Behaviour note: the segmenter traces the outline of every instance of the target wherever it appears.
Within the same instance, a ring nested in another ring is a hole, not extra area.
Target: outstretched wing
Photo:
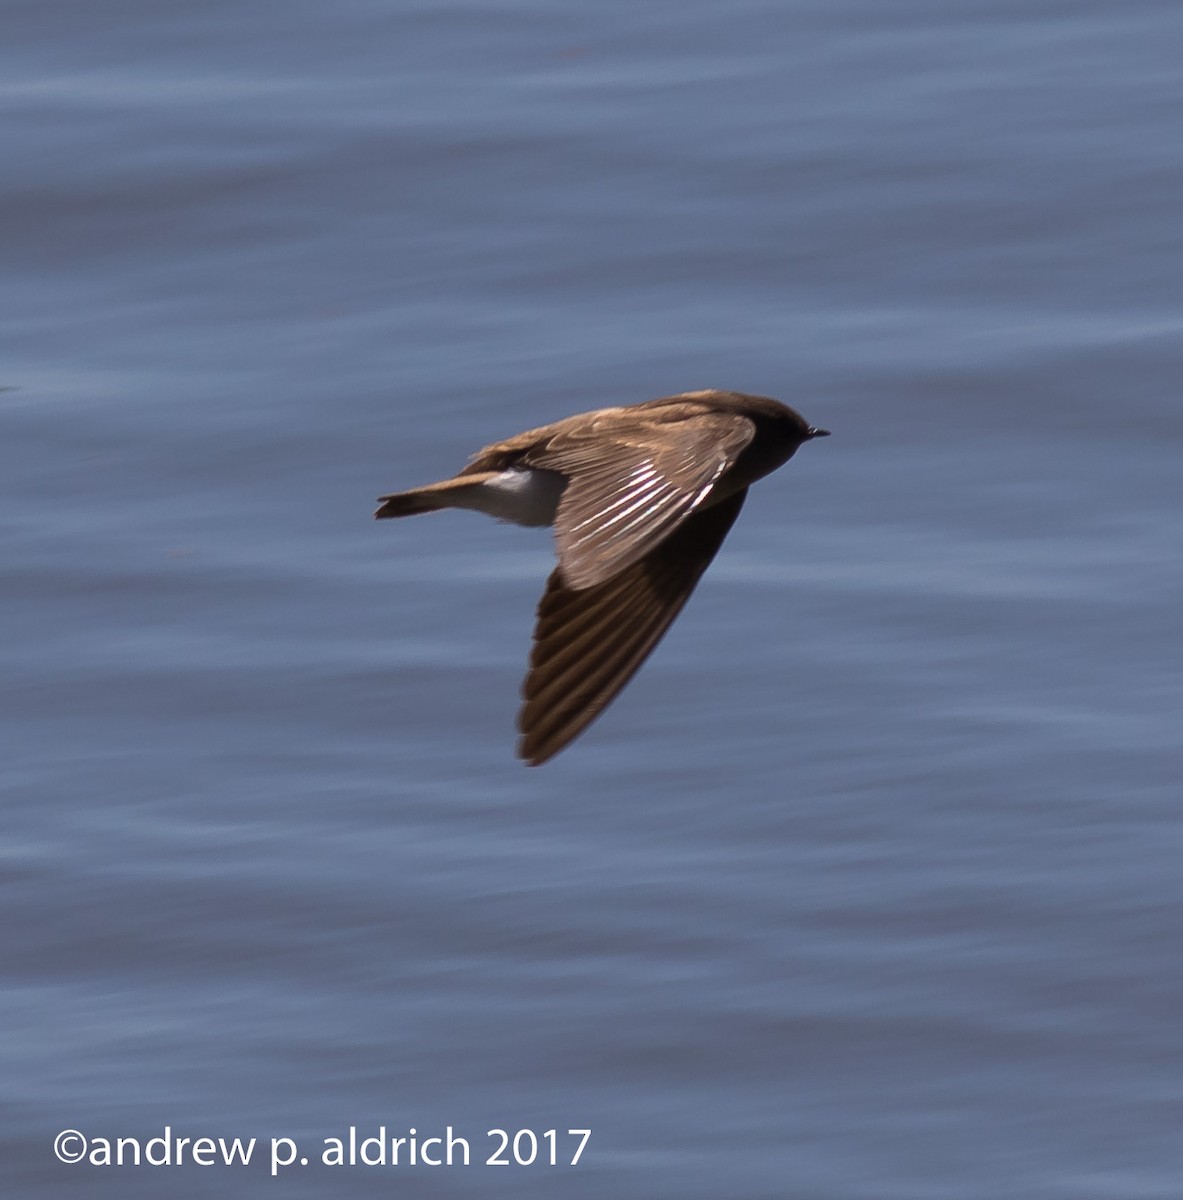
[[[753,421],[739,413],[699,411],[675,418],[627,425],[616,421],[587,425],[553,436],[523,456],[523,462],[563,473],[569,479],[555,518],[555,537],[559,567],[565,587],[580,590],[600,585],[643,558],[707,500],[715,484],[755,436]]]
[[[570,743],[615,697],[630,680],[679,613],[737,517],[746,496],[746,488],[709,507],[694,512],[648,554],[602,582],[579,590],[568,585],[562,566],[553,571],[539,605],[529,670],[523,685],[524,703],[519,713],[519,755],[531,765],[540,765]]]

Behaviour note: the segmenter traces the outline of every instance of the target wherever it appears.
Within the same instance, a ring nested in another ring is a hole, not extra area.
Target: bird
[[[450,508],[471,509],[523,526],[553,526],[557,563],[540,598],[518,720],[518,756],[531,766],[541,765],[569,745],[619,694],[656,646],[690,596],[740,512],[751,484],[786,463],[804,442],[830,435],[778,400],[733,391],[705,390],[580,413],[486,446],[454,477],[379,497],[376,519],[402,517]]]

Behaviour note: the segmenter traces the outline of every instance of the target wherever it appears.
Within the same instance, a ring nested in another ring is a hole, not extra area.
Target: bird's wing
[[[755,424],[742,414],[699,410],[673,419],[622,422],[618,416],[558,432],[537,444],[521,459],[529,465],[559,471],[569,478],[555,518],[555,539],[560,571],[567,588],[582,589],[596,586],[643,558],[706,500],[715,484],[755,435]]]
[[[694,512],[645,557],[597,585],[577,590],[568,586],[561,567],[552,572],[538,609],[529,670],[523,685],[523,704],[518,717],[519,755],[533,766],[542,763],[564,748],[609,704],[633,676],[681,610],[736,519],[747,493],[744,488],[714,505]]]

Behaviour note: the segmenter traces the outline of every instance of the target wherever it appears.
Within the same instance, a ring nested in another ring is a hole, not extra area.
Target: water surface
[[[0,477],[4,501],[2,1070],[9,1194],[79,1197],[281,1195],[817,1197],[829,1200],[1176,1197],[1183,1165],[1180,756],[1182,574],[1179,232],[1182,12],[1159,3],[623,5],[205,4],[191,10],[127,3],[7,6],[0,64],[7,183],[1,191]],[[372,497],[452,471],[483,443],[579,410],[713,385],[776,395],[835,433],[759,486],[696,597],[637,681],[575,747],[540,771],[514,762],[512,722],[536,598],[551,563],[547,535],[457,514],[375,525]],[[321,1167],[318,1150],[354,1125],[361,1136],[456,1129],[487,1155],[486,1129],[594,1130],[577,1167]],[[259,1137],[252,1166],[106,1167],[57,1163],[54,1134],[148,1138]],[[269,1138],[290,1137],[314,1158],[268,1179]]]

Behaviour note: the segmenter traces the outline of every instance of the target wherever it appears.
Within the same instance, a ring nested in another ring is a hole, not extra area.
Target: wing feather
[[[559,568],[568,587],[582,590],[596,585],[643,558],[707,499],[715,484],[755,435],[755,424],[742,414],[702,410],[616,431],[593,424],[546,439],[522,458],[529,465],[560,471],[569,478],[554,523]]]
[[[561,567],[552,572],[539,606],[529,670],[523,685],[524,702],[519,714],[519,755],[536,766],[560,751],[597,717],[633,676],[681,610],[738,515],[746,495],[746,488],[690,515],[673,533],[645,556],[597,585],[579,589],[569,586]]]

